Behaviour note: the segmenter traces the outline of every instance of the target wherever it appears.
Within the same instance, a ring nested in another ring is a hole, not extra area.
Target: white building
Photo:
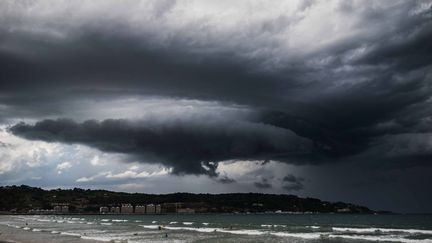
[[[67,203],[54,203],[52,204],[53,206],[53,211],[56,213],[61,214],[65,214],[69,213],[69,207]]]
[[[161,206],[160,204],[159,204],[155,206],[155,213],[157,214],[161,214],[162,211]]]
[[[110,213],[112,213],[116,214],[120,213],[120,207],[114,207],[116,206],[110,208]]]
[[[61,208],[63,207],[59,206],[54,206],[53,211],[54,209],[55,213],[61,213]]]
[[[132,214],[134,211],[134,209],[132,205],[130,204],[122,204],[121,206],[121,210],[120,210],[122,214]]]
[[[149,204],[147,205],[146,206],[146,214],[154,214],[156,213],[156,209],[154,204]]]
[[[61,209],[61,213],[66,214],[64,213],[69,213],[69,206],[62,206]]]
[[[100,213],[102,214],[109,213],[109,208],[107,207],[100,207]]]
[[[135,206],[135,213],[138,214],[145,214],[146,212],[146,206],[144,205],[139,205]]]

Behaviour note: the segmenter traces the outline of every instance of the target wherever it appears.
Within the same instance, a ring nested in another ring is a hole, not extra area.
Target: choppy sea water
[[[213,214],[211,215],[84,215],[56,216],[52,215],[22,216],[0,216],[0,224],[28,231],[41,232],[69,237],[76,237],[111,242],[226,242],[402,242],[423,243],[432,242],[432,215],[345,215],[325,214],[303,215],[271,214],[251,214],[247,215]]]

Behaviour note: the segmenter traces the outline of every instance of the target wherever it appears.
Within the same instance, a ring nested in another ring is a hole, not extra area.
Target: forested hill
[[[340,202],[327,202],[312,198],[302,198],[292,195],[279,194],[281,195],[270,194],[246,193],[210,194],[175,193],[158,195],[154,194],[133,193],[115,192],[103,190],[86,190],[77,188],[71,189],[61,189],[47,190],[23,185],[21,186],[6,186],[0,187],[0,211],[9,212],[25,213],[32,209],[52,209],[54,204],[63,203],[68,203],[71,213],[95,213],[99,212],[99,207],[126,204],[136,205],[155,204],[167,205],[171,203],[179,203],[183,207],[194,208],[196,212],[217,213],[230,213],[237,212],[242,213],[249,212],[253,213],[260,212],[296,212],[300,213],[308,212],[331,213],[375,213],[366,207]]]

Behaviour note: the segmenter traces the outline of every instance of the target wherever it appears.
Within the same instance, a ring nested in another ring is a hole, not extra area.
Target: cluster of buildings
[[[134,205],[127,203],[129,204],[121,204],[120,206],[114,205],[116,206],[101,206],[99,209],[99,213],[104,214],[152,214],[171,213],[192,214],[196,212],[195,208],[186,207],[181,203],[172,203],[154,204],[138,205],[132,206]]]
[[[56,212],[52,209],[31,209],[27,212],[30,214],[55,214]],[[13,211],[12,211],[13,213],[15,212]]]
[[[104,206],[100,207],[99,212],[102,214],[161,214],[162,212],[162,207],[160,204],[154,205],[156,204],[138,205],[134,206],[131,204],[121,204],[121,206],[110,206],[112,207]]]
[[[107,206],[103,206],[95,204],[85,204],[89,201],[84,201],[76,202],[74,201],[69,203],[51,203],[51,209],[43,209],[35,208],[28,211],[28,213],[33,214],[91,214],[98,213],[98,209],[100,214],[163,214],[167,213],[190,214],[207,212],[207,208],[203,207],[196,207],[196,205],[181,203],[143,204],[132,205],[131,203],[117,204],[108,204]]]
[[[29,210],[29,213],[34,214],[68,214],[69,212],[69,203],[52,203],[51,205],[53,209],[33,209]]]
[[[54,212],[60,214],[65,214],[69,213],[69,204],[67,203],[54,203],[52,204]]]

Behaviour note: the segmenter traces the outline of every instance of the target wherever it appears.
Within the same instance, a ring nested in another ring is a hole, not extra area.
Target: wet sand
[[[99,241],[82,239],[78,237],[61,235],[56,234],[52,234],[48,232],[40,232],[28,231],[21,229],[12,228],[5,225],[0,225],[0,243],[46,243],[51,242],[55,243],[59,242],[64,243],[99,243],[103,241]]]

